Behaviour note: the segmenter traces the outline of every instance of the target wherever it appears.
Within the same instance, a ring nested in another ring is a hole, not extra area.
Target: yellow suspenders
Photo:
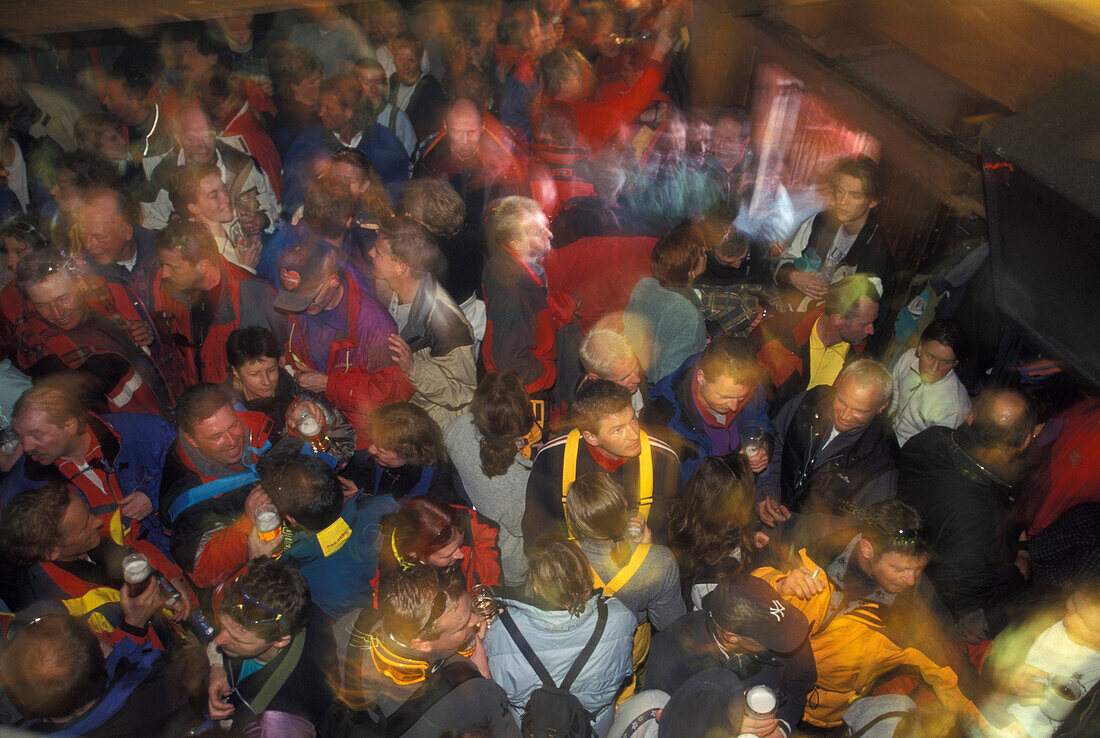
[[[622,569],[606,584],[602,580],[596,570],[592,568],[594,587],[602,589],[605,596],[610,597],[617,593],[631,578],[638,570],[646,558],[651,547],[650,543],[641,543],[636,548],[626,566]]]
[[[640,431],[641,453],[639,457],[639,512],[643,519],[648,520],[648,515],[653,499],[653,462],[650,442],[645,431]],[[581,435],[580,430],[574,429],[569,434],[566,441],[562,475],[561,501],[566,522],[568,519],[565,509],[569,488],[575,480],[577,475],[577,458],[580,445]]]

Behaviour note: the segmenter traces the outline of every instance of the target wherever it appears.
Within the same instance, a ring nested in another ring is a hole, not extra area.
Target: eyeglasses
[[[278,622],[284,617],[283,613],[268,606],[251,596],[246,592],[239,578],[230,585],[227,595],[233,597],[233,586],[243,600],[227,607],[223,605],[222,610],[241,622],[256,625],[266,624]],[[254,605],[272,616],[271,617],[261,618],[254,618],[246,616],[244,610],[247,605]]]

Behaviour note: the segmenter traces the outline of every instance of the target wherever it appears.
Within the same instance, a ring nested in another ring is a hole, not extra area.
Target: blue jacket
[[[89,426],[102,447],[107,463],[117,478],[123,495],[139,490],[147,495],[152,503],[153,512],[141,521],[141,533],[158,548],[168,554],[168,542],[158,521],[159,499],[162,472],[167,452],[177,435],[173,425],[159,416],[134,413],[115,413],[103,416],[90,416]],[[5,505],[19,493],[41,487],[50,475],[63,479],[56,466],[44,466],[28,459],[24,453],[0,483],[0,503]]]
[[[312,165],[317,158],[345,148],[330,131],[317,124],[305,130],[292,145],[284,160],[284,171],[282,195],[282,206],[285,213],[294,213],[304,201],[304,196],[309,180],[313,176]],[[409,178],[409,157],[401,141],[389,129],[374,123],[369,128],[364,129],[362,139],[357,147],[365,155],[386,185]]]
[[[309,585],[313,603],[334,621],[349,612],[371,605],[373,591],[369,583],[377,570],[379,550],[381,540],[380,521],[383,516],[398,509],[399,504],[391,495],[369,496],[359,493],[345,501],[340,519],[351,531],[349,539],[326,556],[316,533],[296,532],[290,546],[283,554],[282,560],[299,568]],[[335,533],[336,529],[331,526],[325,530]],[[334,526],[343,527],[339,522],[334,522]],[[325,540],[325,531],[319,535]]]
[[[682,446],[675,449],[680,457],[681,481],[685,481],[711,452],[712,444],[704,429],[703,420],[696,407],[692,391],[692,385],[696,366],[702,353],[690,357],[674,372],[656,383],[650,391],[651,404],[644,412],[644,422],[655,427],[665,426],[682,440]],[[769,404],[764,397],[762,385],[758,382],[755,390],[736,416],[737,432],[742,435],[752,428],[762,428],[770,437],[775,435],[769,416]]]
[[[638,620],[618,599],[607,599],[608,617],[603,635],[573,685],[570,691],[592,715],[597,735],[606,737],[613,721],[615,695],[633,670],[632,656],[634,633]],[[518,628],[556,683],[560,684],[594,631],[597,620],[596,597],[592,597],[580,617],[563,610],[545,611],[525,602],[509,599],[503,600]],[[487,634],[484,642],[493,678],[506,692],[512,713],[519,723],[531,695],[541,682],[503,625],[497,623]]]

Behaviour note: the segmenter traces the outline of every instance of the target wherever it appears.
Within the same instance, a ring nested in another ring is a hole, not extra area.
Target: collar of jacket
[[[105,462],[102,466],[109,473],[114,473],[118,471],[114,466],[121,450],[121,443],[120,438],[115,430],[96,414],[90,412],[86,425],[100,446]],[[24,474],[26,478],[35,481],[45,481],[59,474],[56,465],[42,465],[26,457],[24,465]]]
[[[539,607],[526,597],[513,599],[509,598],[502,599],[503,605],[519,613],[542,629],[554,632],[570,632],[584,627],[597,613],[598,596],[594,593],[586,603],[583,612],[576,616],[565,610],[545,610]]]

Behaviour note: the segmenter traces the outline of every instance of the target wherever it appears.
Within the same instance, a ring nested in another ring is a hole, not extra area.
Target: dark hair
[[[39,284],[54,274],[60,274],[74,280],[79,279],[69,257],[58,250],[51,248],[49,249],[32,251],[26,255],[18,262],[15,272],[16,283],[20,290],[25,296],[27,288]]]
[[[245,572],[226,588],[226,594],[219,606],[219,615],[229,617],[255,636],[266,641],[274,641],[286,636],[293,635],[304,629],[308,623],[311,604],[311,597],[307,582],[297,568],[268,557],[258,557],[250,561]],[[241,615],[247,613],[261,621],[271,617],[272,613],[248,601],[244,594],[282,616],[274,622],[250,622]]]
[[[43,230],[38,217],[33,214],[18,214],[8,218],[0,228],[0,248],[3,248],[2,240],[9,238],[19,241],[27,246],[33,251],[42,251],[48,249],[52,246],[48,232]]]
[[[379,560],[379,571],[385,572],[417,565],[448,544],[456,534],[462,532],[460,513],[457,509],[430,495],[423,495],[402,501],[399,511],[384,516],[381,522],[382,542]]]
[[[446,461],[446,453],[439,427],[422,408],[407,402],[386,404],[371,415],[371,440],[376,446],[394,452],[408,463],[417,466],[433,466]]]
[[[223,407],[233,407],[233,402],[225,389],[220,385],[208,383],[201,383],[187,388],[181,395],[176,405],[176,420],[178,428],[182,432],[191,433],[197,424],[211,417]]]
[[[349,227],[349,222],[355,211],[355,202],[354,197],[346,182],[337,177],[329,175],[320,177],[308,184],[303,201],[302,220],[325,238],[343,238]]]
[[[950,348],[953,352],[957,361],[962,361],[966,356],[968,345],[968,338],[960,323],[953,318],[946,317],[933,320],[922,332],[919,343],[923,344],[930,341],[936,341]]]
[[[199,54],[206,56],[216,55],[218,64],[229,64],[231,59],[229,48],[223,43],[210,34],[205,25],[200,20],[175,24],[169,28],[169,34],[172,41],[177,44],[182,43],[194,43]]]
[[[358,204],[365,209],[366,214],[376,219],[392,216],[394,212],[380,176],[367,157],[361,150],[344,148],[332,155],[331,162],[352,166],[360,171],[367,183],[366,189],[360,194]]]
[[[1038,416],[1030,400],[1018,390],[1007,388],[996,388],[983,391],[978,397],[973,406],[973,419],[969,426],[979,445],[985,448],[997,448],[1022,449],[1033,432],[1038,420]],[[1006,400],[1016,400],[1022,406],[1019,411],[1009,414],[999,405]]]
[[[705,253],[706,247],[704,238],[698,228],[692,225],[683,225],[675,228],[663,236],[654,246],[650,259],[651,272],[663,288],[688,287],[691,282],[691,271],[698,266],[700,259]]]
[[[482,473],[488,478],[505,474],[515,460],[516,452],[516,440],[526,435],[534,424],[535,418],[529,397],[522,380],[516,372],[510,370],[502,373],[489,373],[481,381],[475,391],[470,406],[473,423],[480,435],[479,450]]]
[[[594,433],[598,432],[600,422],[608,416],[621,410],[626,407],[632,407],[630,391],[610,380],[596,379],[584,383],[577,390],[570,412],[573,425],[580,430]]]
[[[422,224],[407,216],[396,216],[382,221],[379,231],[379,237],[385,237],[389,243],[395,259],[409,267],[412,276],[419,277],[436,269],[443,257],[427,228]]]
[[[363,95],[361,83],[352,75],[348,74],[338,74],[323,80],[320,87],[320,94],[331,94],[335,96],[342,107],[354,110],[360,103]]]
[[[864,195],[870,200],[878,200],[880,195],[880,189],[878,168],[874,161],[867,157],[862,156],[842,159],[837,165],[830,176],[830,182],[834,181],[837,176],[846,175],[859,179],[863,185]]]
[[[539,141],[544,145],[561,148],[571,148],[577,145],[579,133],[579,125],[576,111],[571,104],[559,101],[552,101],[543,108],[541,120],[539,122]]]
[[[200,260],[206,260],[216,267],[221,263],[221,257],[216,242],[211,232],[196,221],[189,219],[180,219],[172,222],[156,234],[155,245],[158,251],[172,251],[181,259],[194,267]]]
[[[48,559],[61,540],[61,520],[73,497],[63,481],[51,479],[44,486],[18,494],[6,506],[0,519],[0,549],[6,559],[18,565],[29,566]]]
[[[761,380],[763,370],[759,363],[755,352],[747,339],[728,335],[724,335],[712,341],[704,350],[698,364],[706,381],[714,381],[720,377],[728,377],[738,384],[754,386]]]
[[[107,691],[108,675],[99,641],[86,620],[72,615],[50,614],[30,626],[20,629],[0,656],[0,685],[13,704],[24,717],[48,720],[70,716],[82,707],[97,700]]]
[[[565,505],[566,519],[571,533],[578,541],[587,539],[612,542],[611,555],[616,566],[623,567],[628,563],[631,551],[625,536],[629,512],[629,504],[621,484],[604,472],[590,472],[577,477],[569,488]]]
[[[400,208],[410,217],[420,222],[435,236],[447,237],[456,235],[463,228],[466,212],[465,203],[454,188],[445,180],[438,180],[431,178],[416,178],[409,181],[401,197]]]
[[[51,186],[57,184],[60,178],[66,174],[71,175],[73,187],[82,190],[88,190],[98,186],[117,190],[119,186],[119,174],[112,164],[98,154],[86,151],[76,150],[62,155],[56,167],[45,172],[46,183]],[[130,222],[140,222],[140,218],[133,218]]]
[[[289,42],[280,42],[272,45],[269,55],[269,65],[277,96],[288,100],[293,95],[291,87],[300,84],[314,74],[321,75],[323,68],[322,62],[309,49]]]
[[[408,645],[414,639],[432,640],[440,635],[439,618],[467,594],[466,578],[459,567],[442,568],[418,566],[407,570],[398,569],[383,576],[380,581],[378,601],[383,631]],[[436,607],[437,599],[442,592],[447,603],[441,610]]]
[[[239,368],[250,362],[259,361],[266,358],[280,359],[283,354],[283,347],[275,336],[268,328],[260,326],[251,326],[244,328],[236,329],[229,334],[225,344],[228,366],[232,368]]]
[[[752,541],[754,516],[754,480],[746,460],[739,455],[725,457],[707,457],[685,483],[670,507],[668,518],[668,542],[677,552],[683,577],[689,578],[716,567],[722,575],[739,573],[750,568],[755,546]],[[730,555],[739,550],[739,559]]]
[[[261,482],[282,516],[293,518],[295,522],[308,531],[315,533],[329,526],[340,516],[344,502],[341,486],[335,470],[321,458],[313,455],[296,453],[291,455],[273,469]]]
[[[527,594],[539,603],[541,610],[565,610],[575,615],[583,613],[587,603],[592,596],[593,588],[591,566],[577,543],[557,534],[542,534],[535,542],[527,556],[528,566]]]
[[[861,536],[872,544],[877,558],[887,553],[898,552],[919,556],[930,552],[930,542],[920,514],[916,509],[898,500],[888,499],[873,503],[862,515]]]
[[[107,74],[108,78],[117,79],[136,97],[143,100],[147,98],[161,71],[160,58],[155,47],[147,43],[138,42],[125,47]]]
[[[552,97],[558,95],[571,70],[583,75],[586,62],[576,49],[569,48],[563,49],[559,48],[549,52],[539,61],[538,72],[539,79],[547,96]]]

